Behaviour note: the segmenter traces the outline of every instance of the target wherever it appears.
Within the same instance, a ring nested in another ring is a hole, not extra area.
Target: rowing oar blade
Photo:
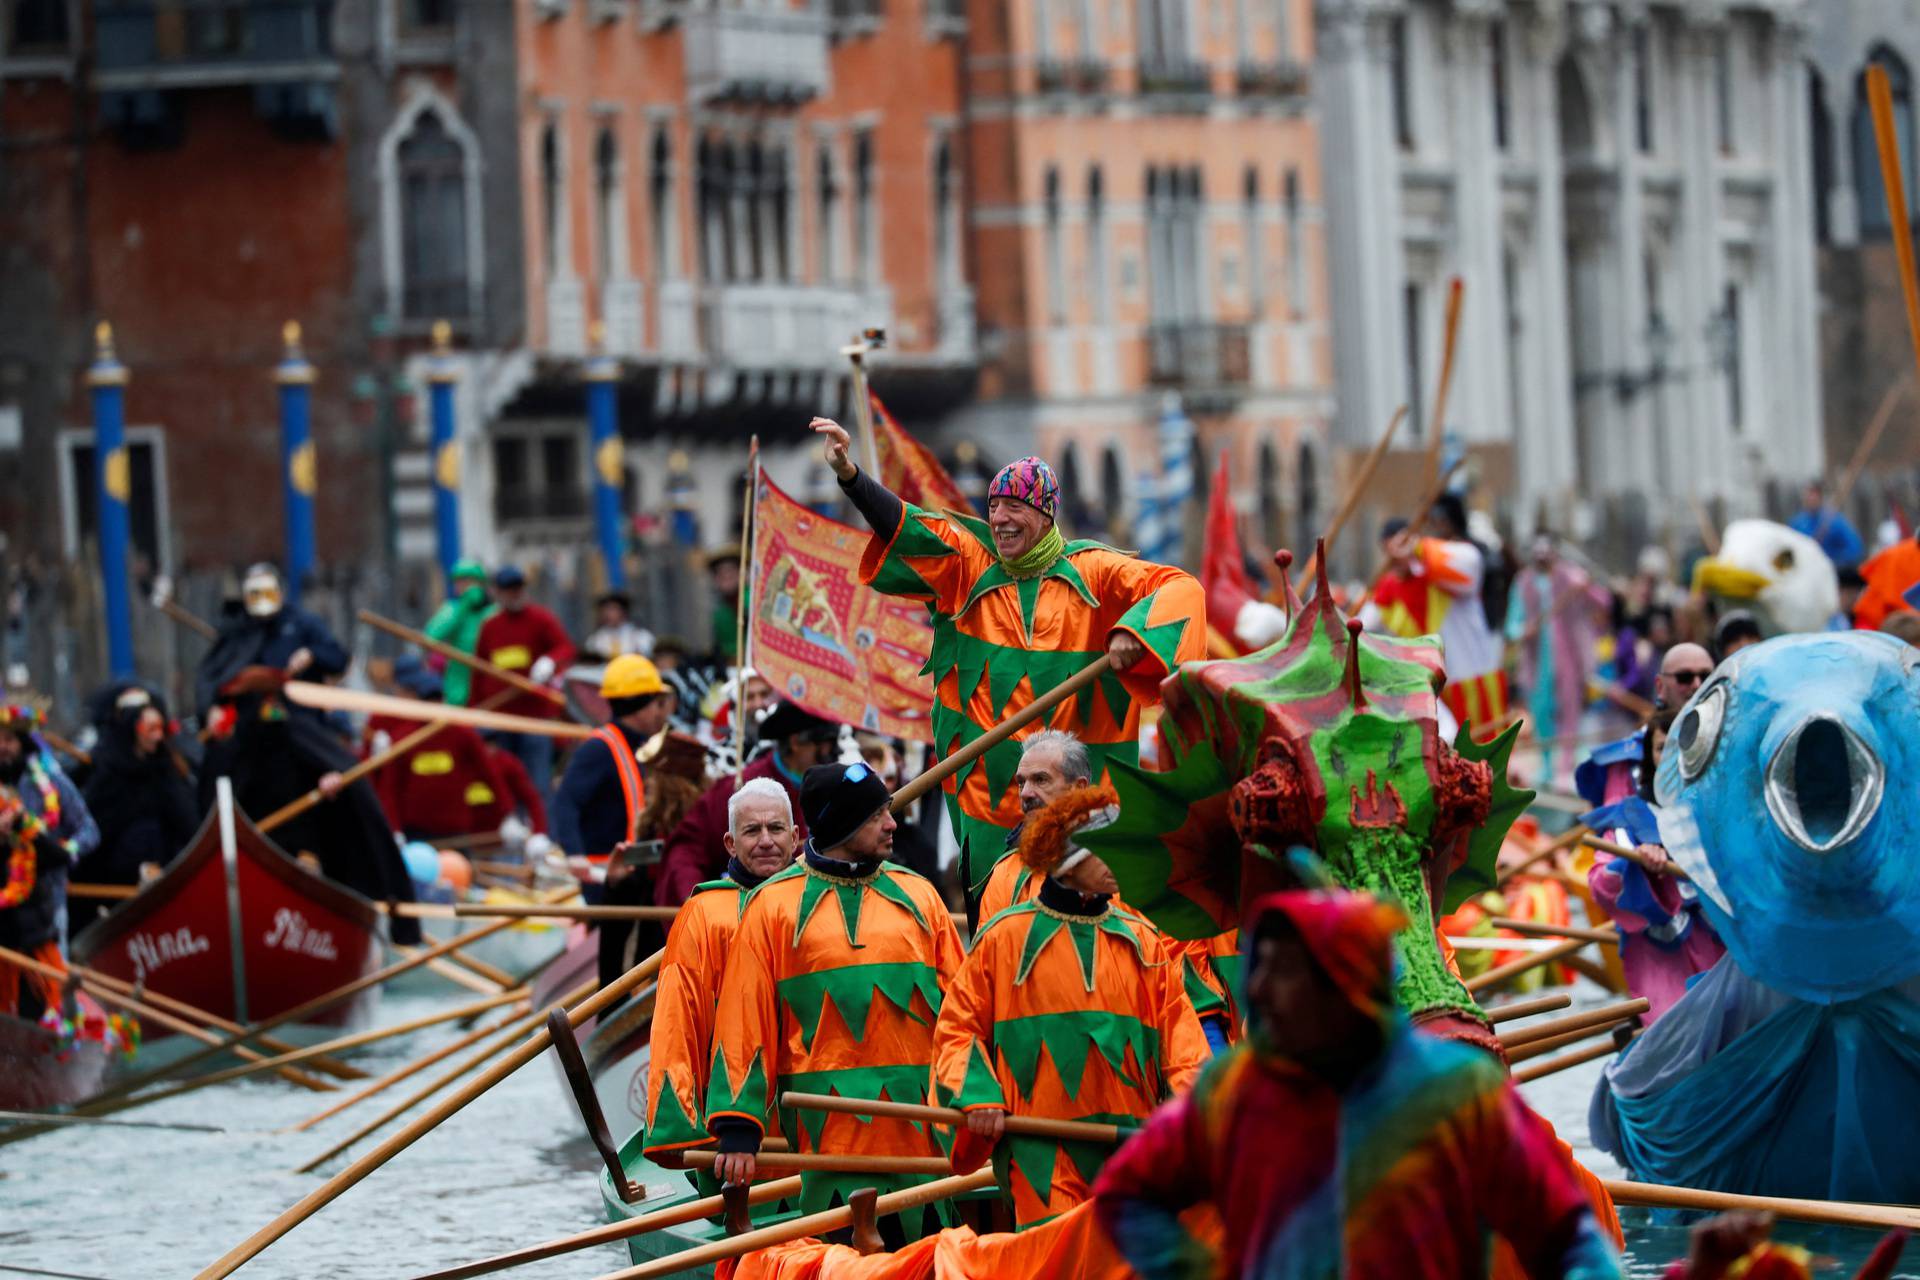
[[[644,1189],[627,1178],[616,1147],[612,1140],[573,1029],[564,1009],[556,1008],[548,1015],[548,1028],[553,1048],[560,1062],[588,1134],[605,1163],[615,1189],[625,1204],[644,1197]]]

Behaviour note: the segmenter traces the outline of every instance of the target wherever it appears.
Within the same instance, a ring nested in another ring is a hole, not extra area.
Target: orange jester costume
[[[930,882],[893,863],[857,865],[822,856],[810,841],[801,861],[767,880],[748,899],[731,947],[719,1000],[707,1100],[706,1124],[725,1150],[754,1149],[776,1118],[777,1093],[788,1090],[919,1103],[927,1099],[934,1022],[942,1006],[942,989],[960,967],[964,950],[944,903]],[[843,1155],[932,1156],[943,1154],[931,1134],[910,1122],[813,1111],[778,1115],[793,1150]],[[862,1186],[896,1189],[924,1179],[807,1171],[799,1202],[806,1213],[823,1209]],[[740,1142],[742,1124],[752,1129],[744,1147]],[[809,825],[820,831],[810,807]]]
[[[935,634],[926,670],[936,681],[932,723],[935,752],[950,754],[1099,658],[1116,632],[1132,635],[1148,652],[1128,671],[1107,675],[1027,732],[1049,727],[1070,731],[1088,747],[1097,780],[1107,760],[1138,761],[1140,707],[1157,701],[1159,681],[1181,662],[1205,658],[1204,594],[1196,580],[1178,568],[1144,562],[1122,551],[1088,540],[1064,541],[1056,524],[1035,547],[1015,561],[1002,560],[987,522],[955,513],[937,514],[905,503],[862,472],[841,483],[875,533],[861,565],[862,580],[881,592],[925,601]],[[946,781],[946,796],[970,896],[977,893],[1021,809],[1010,785],[1022,752],[1017,738],[1000,744]],[[1059,487],[1048,465],[1031,457],[1005,467],[990,487],[990,499],[1015,498],[1054,519]]]
[[[647,1079],[647,1115],[643,1154],[651,1159],[712,1141],[701,1122],[717,1014],[716,1003],[727,958],[751,885],[729,878],[698,884],[681,907],[668,934],[656,990]]]
[[[935,1032],[934,1091],[939,1103],[968,1111],[994,1109],[1021,1116],[1138,1125],[1166,1098],[1190,1085],[1211,1054],[1184,987],[1178,958],[1148,922],[1104,895],[1087,896],[1036,869],[1038,893],[998,913],[984,926],[948,991]],[[1008,1134],[991,1150],[1000,1182],[1012,1199],[1016,1223],[1022,1229],[1047,1221],[1084,1202],[1111,1146]],[[981,1138],[956,1127],[952,1159],[955,1169],[976,1168],[989,1153]],[[1059,842],[1040,838],[1022,856],[1060,865]]]

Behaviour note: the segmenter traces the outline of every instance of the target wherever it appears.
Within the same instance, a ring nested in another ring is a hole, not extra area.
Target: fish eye
[[[1714,685],[1695,698],[1674,727],[1670,744],[1678,750],[1682,775],[1689,782],[1699,776],[1711,759],[1722,727],[1728,690],[1724,681]]]
[[[1794,554],[1791,548],[1782,548],[1774,557],[1772,563],[1775,570],[1783,573],[1792,569],[1795,562]]]

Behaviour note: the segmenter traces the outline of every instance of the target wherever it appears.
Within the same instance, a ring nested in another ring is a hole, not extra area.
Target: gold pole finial
[[[96,352],[97,357],[102,360],[110,360],[114,358],[113,341],[113,332],[111,324],[103,320],[97,323],[95,328]]]
[[[434,321],[431,332],[434,348],[437,354],[446,355],[450,353],[452,327],[448,321],[442,319]]]
[[[289,356],[297,356],[302,338],[302,327],[298,321],[289,319],[282,328],[283,341]]]
[[[597,319],[589,324],[588,336],[591,349],[596,352],[603,352],[605,348],[605,341],[606,331],[604,321]]]

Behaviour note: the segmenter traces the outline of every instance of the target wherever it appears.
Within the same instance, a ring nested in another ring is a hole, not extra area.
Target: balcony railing
[[[1154,385],[1198,389],[1246,387],[1250,379],[1250,346],[1247,326],[1205,322],[1182,322],[1151,325],[1148,330],[1149,378]]]
[[[1108,64],[1097,59],[1055,60],[1047,59],[1039,63],[1037,74],[1040,91],[1052,93],[1099,94],[1108,89]]]
[[[1149,59],[1138,63],[1138,92],[1143,95],[1205,100],[1212,95],[1211,69],[1207,63],[1185,59]]]
[[[708,8],[689,11],[685,18],[687,79],[690,99],[697,104],[728,102],[746,105],[795,106],[827,93],[830,82],[826,17],[818,13],[795,10],[753,10]]]
[[[709,359],[739,369],[806,369],[835,366],[839,361],[839,340],[868,324],[884,324],[887,317],[870,315],[860,293],[852,289],[773,283],[744,282],[706,287],[701,303],[701,340]]]
[[[964,36],[968,29],[967,0],[926,0],[925,12],[927,25],[931,33],[937,36]]]
[[[1242,61],[1236,68],[1237,89],[1241,96],[1290,97],[1301,96],[1309,92],[1311,83],[1310,69],[1303,63],[1289,58],[1272,62]]]
[[[590,509],[586,489],[575,486],[565,486],[540,489],[498,488],[495,493],[495,516],[500,523],[545,520],[575,520],[584,518]]]
[[[335,78],[337,72],[330,40],[331,0],[196,0],[192,3],[137,2],[102,4],[97,8],[98,82],[105,89],[264,83]]]
[[[862,34],[877,30],[881,24],[884,14],[883,0],[827,0],[827,14],[833,30],[837,34]]]

